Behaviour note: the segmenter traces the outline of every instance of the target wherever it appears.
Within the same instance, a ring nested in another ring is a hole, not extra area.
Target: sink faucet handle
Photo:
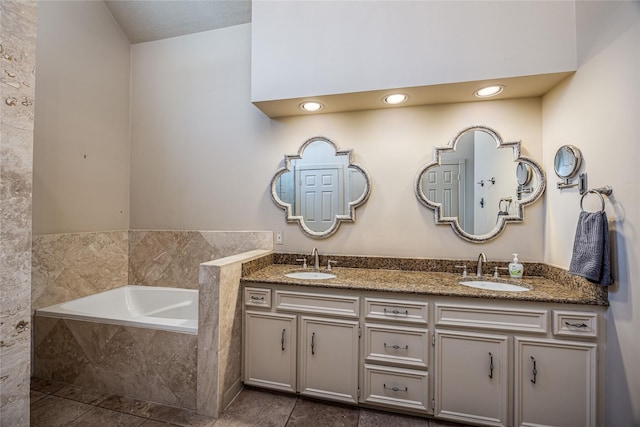
[[[497,265],[494,269],[494,272],[493,277],[495,278],[499,278],[499,270],[508,270],[508,268],[504,267],[497,267]]]
[[[332,264],[334,264],[334,265],[338,263],[338,261],[328,260],[327,265],[327,270],[330,271],[332,270]]]
[[[296,261],[304,263],[302,265],[303,270],[304,269],[308,268],[307,264],[306,257],[302,257],[304,258],[296,259]]]
[[[467,277],[468,273],[467,272],[467,266],[465,265],[456,265],[455,268],[463,268],[462,277]]]

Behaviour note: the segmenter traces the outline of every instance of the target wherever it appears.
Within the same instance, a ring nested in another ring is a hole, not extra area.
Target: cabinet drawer
[[[366,320],[379,320],[394,321],[413,324],[427,325],[428,316],[428,302],[383,299],[369,298],[365,298],[365,304]]]
[[[355,318],[359,317],[359,297],[329,295],[310,293],[305,293],[275,290],[275,305],[277,310],[303,313],[324,314],[334,316],[348,317]]]
[[[420,412],[429,412],[428,405],[429,400],[428,385],[428,373],[424,371],[385,367],[365,364],[364,395],[364,402],[374,404]]]
[[[597,313],[591,312],[578,312],[554,310],[553,313],[553,334],[559,336],[572,336],[576,337],[580,336],[585,337],[597,337],[597,319],[598,321]]]
[[[447,326],[473,328],[481,328],[487,330],[503,330],[538,333],[547,333],[548,314],[547,310],[533,310],[501,308],[490,308],[479,306],[472,306],[441,304],[436,304],[435,309],[436,313],[435,322],[436,326]]]
[[[246,306],[257,307],[271,308],[271,289],[244,287],[244,303]]]
[[[428,333],[427,329],[415,328],[410,328],[401,326],[370,324],[365,324],[365,357],[367,362],[378,363],[389,363],[403,365],[420,369],[427,369],[428,347]]]

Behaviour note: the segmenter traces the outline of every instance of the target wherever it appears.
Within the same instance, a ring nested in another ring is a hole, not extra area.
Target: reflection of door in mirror
[[[348,202],[356,199],[362,195],[364,183],[359,182],[356,177],[356,186],[361,189],[352,200],[350,193],[353,187],[351,183],[352,174],[349,169],[347,156],[336,156],[333,147],[325,141],[319,140],[311,143],[305,148],[303,157],[291,160],[291,171],[282,175],[278,183],[278,193],[282,201],[292,204],[293,214],[304,218],[305,225],[313,232],[322,232],[328,230],[334,224],[336,215],[348,215]]]
[[[461,227],[465,228],[465,223],[473,221],[473,214],[472,210],[465,210],[465,159],[458,159],[458,162],[452,163],[442,163],[440,167],[431,169],[425,176],[425,182],[423,185],[428,199],[442,204],[442,215],[446,217],[458,217],[459,222]]]
[[[295,194],[295,210],[294,214],[305,218],[305,223],[312,231],[325,231],[333,224],[335,216],[344,212],[341,190],[344,186],[344,170],[343,165],[328,165],[300,165],[295,169],[295,182],[297,182]]]

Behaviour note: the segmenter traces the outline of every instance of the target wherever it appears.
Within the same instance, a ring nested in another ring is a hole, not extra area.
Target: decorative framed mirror
[[[342,222],[355,222],[355,209],[365,203],[370,194],[371,184],[369,176],[363,167],[352,162],[352,150],[339,150],[335,143],[326,137],[317,136],[304,141],[297,154],[285,155],[284,167],[275,174],[271,182],[271,196],[276,205],[284,209],[287,222],[297,222],[304,233],[311,238],[326,238],[335,233]]]
[[[422,168],[417,175],[414,188],[419,201],[433,210],[436,224],[449,224],[457,235],[465,240],[476,243],[482,243],[496,238],[503,230],[508,223],[524,221],[524,207],[536,201],[543,193],[546,187],[546,176],[544,170],[532,159],[521,154],[521,141],[504,141],[497,131],[482,125],[475,125],[463,129],[454,135],[446,146],[438,146],[434,148],[433,161]]]

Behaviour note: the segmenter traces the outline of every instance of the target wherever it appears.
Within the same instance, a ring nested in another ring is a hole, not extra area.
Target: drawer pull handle
[[[315,332],[312,333],[311,341],[311,345],[312,355],[315,355]]]
[[[387,390],[391,390],[395,392],[401,391],[408,392],[408,387],[405,386],[404,389],[395,386],[393,387],[387,387],[386,384],[383,384],[383,388]]]
[[[533,370],[532,368],[533,379],[529,380],[532,382],[530,383],[536,384],[536,379],[538,371],[537,370],[536,365],[536,361],[534,357],[532,356],[531,355],[531,359],[533,363]]]
[[[399,315],[403,314],[406,316],[410,315],[409,314],[408,310],[405,310],[404,313],[396,309],[390,310],[388,312],[387,308],[384,308],[384,313],[385,315],[389,314],[389,312],[393,315]]]
[[[408,350],[408,345],[403,346],[395,345],[389,345],[386,343],[384,343],[384,348],[388,348],[388,347],[392,348],[396,350],[401,349]]]
[[[281,348],[283,352],[285,349],[285,337],[286,329],[284,329],[282,330],[281,341]]]
[[[493,369],[494,371],[493,357],[491,352],[489,352],[490,360],[490,366],[489,364],[490,369],[489,378],[492,379],[493,379]]]
[[[250,298],[252,301],[257,301],[264,302],[265,299],[264,296],[259,297],[257,296],[252,295]]]
[[[570,327],[581,328],[587,328],[588,326],[587,324],[583,323],[570,323],[565,321],[565,324]]]

